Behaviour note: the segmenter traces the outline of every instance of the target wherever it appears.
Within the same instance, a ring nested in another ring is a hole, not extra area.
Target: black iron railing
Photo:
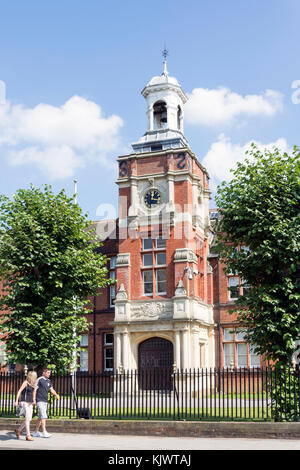
[[[300,421],[300,377],[299,368],[288,368],[279,369],[264,368],[242,369],[212,369],[174,370],[170,368],[118,372],[110,373],[77,373],[73,376],[52,374],[53,387],[60,395],[59,402],[49,393],[49,418],[62,417],[66,418],[89,417],[103,419],[155,419],[178,420],[253,420]],[[14,400],[18,389],[25,378],[24,374],[0,373],[0,416],[15,416]]]

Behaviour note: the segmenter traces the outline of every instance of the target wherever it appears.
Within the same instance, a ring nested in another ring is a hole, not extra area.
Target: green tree
[[[224,182],[218,187],[216,201],[220,210],[220,216],[216,228],[218,235],[217,250],[221,259],[227,266],[227,273],[237,273],[243,284],[248,286],[243,296],[239,297],[232,311],[237,313],[237,318],[245,333],[246,340],[254,345],[257,352],[265,355],[268,360],[288,365],[295,350],[296,341],[300,340],[300,310],[299,306],[300,268],[299,250],[300,244],[300,220],[299,211],[300,205],[299,170],[299,150],[296,146],[290,155],[277,149],[261,152],[253,143],[245,161],[237,164],[237,168],[232,171],[233,176],[230,182]]]
[[[98,288],[108,285],[113,281],[107,279],[106,257],[99,252],[96,234],[80,207],[62,191],[58,195],[54,195],[50,186],[45,185],[42,190],[31,186],[29,190],[19,189],[11,200],[4,196],[0,196],[0,276],[5,286],[0,299],[0,310],[5,311],[0,324],[0,338],[5,340],[10,361],[14,363],[29,364],[39,367],[46,365],[55,367],[58,371],[67,369],[71,364],[78,339],[76,335],[86,331],[89,326],[85,315],[89,312],[89,296],[96,295]]]

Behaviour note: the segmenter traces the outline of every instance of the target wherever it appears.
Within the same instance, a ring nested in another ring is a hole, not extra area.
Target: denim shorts
[[[44,402],[37,402],[37,406],[36,404],[39,414],[39,419],[47,419],[47,411],[48,403]]]

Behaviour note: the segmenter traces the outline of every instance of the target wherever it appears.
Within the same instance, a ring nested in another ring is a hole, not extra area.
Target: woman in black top
[[[35,440],[31,437],[30,430],[30,422],[32,418],[33,404],[35,404],[36,386],[37,375],[35,371],[30,371],[27,376],[27,379],[23,383],[17,393],[15,402],[15,406],[18,406],[18,401],[20,397],[20,402],[21,406],[25,409],[25,420],[15,431],[17,438],[19,438],[22,431],[26,426],[26,440],[31,441]]]

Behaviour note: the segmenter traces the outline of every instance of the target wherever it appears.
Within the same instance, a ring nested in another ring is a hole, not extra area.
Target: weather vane
[[[163,55],[165,62],[166,60],[166,59],[169,54],[168,49],[167,51],[166,46],[165,44],[164,49],[162,53],[162,57]]]

